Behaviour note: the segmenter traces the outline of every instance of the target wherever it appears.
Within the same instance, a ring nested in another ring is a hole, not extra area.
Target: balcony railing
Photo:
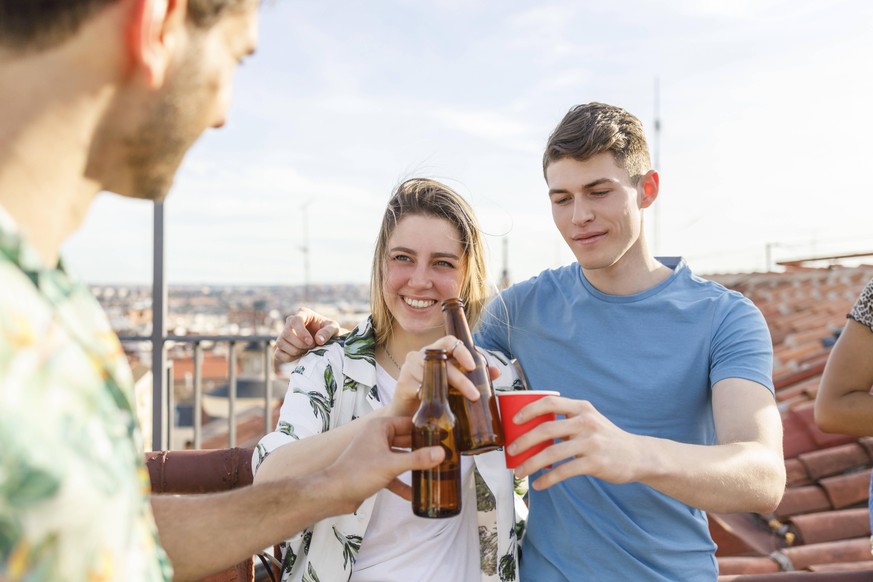
[[[228,396],[228,447],[237,446],[237,383],[239,376],[237,365],[236,350],[240,344],[257,345],[263,356],[263,376],[265,388],[263,408],[265,434],[272,431],[273,397],[272,393],[274,337],[261,335],[247,336],[237,335],[179,336],[171,335],[162,337],[162,344],[159,349],[164,350],[170,345],[190,345],[193,352],[193,449],[200,449],[203,441],[202,411],[203,407],[203,360],[204,344],[226,344],[228,348]],[[158,413],[160,419],[153,419],[152,450],[168,450],[174,441],[176,405],[173,386],[173,361],[170,357],[160,378],[153,372],[153,414]],[[153,342],[152,336],[119,336],[122,343],[143,342]]]

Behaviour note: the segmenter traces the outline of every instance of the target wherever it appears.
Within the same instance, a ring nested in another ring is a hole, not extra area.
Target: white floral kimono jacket
[[[360,324],[352,333],[313,350],[301,359],[293,372],[276,430],[262,438],[253,455],[253,470],[257,469],[266,456],[282,445],[323,432],[351,421],[383,406],[376,395],[375,338],[371,318]],[[486,582],[518,581],[518,542],[528,513],[522,497],[526,490],[526,481],[516,481],[505,467],[502,450],[474,456],[481,560],[481,581]],[[349,579],[372,513],[376,496],[364,501],[356,513],[325,519],[283,543],[283,580],[298,582],[319,580],[323,582],[345,581]],[[495,390],[520,389],[521,385],[514,367],[501,355],[488,352],[486,358],[489,364],[500,368],[501,374],[494,384]]]

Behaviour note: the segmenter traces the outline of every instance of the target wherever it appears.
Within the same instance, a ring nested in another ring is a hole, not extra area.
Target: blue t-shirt
[[[680,258],[662,258],[661,262],[674,270],[670,277],[648,290],[629,296],[606,295],[589,284],[578,264],[546,271],[506,290],[487,307],[476,343],[518,357],[533,389],[553,389],[570,398],[588,400],[611,421],[628,432],[699,444],[716,443],[711,401],[713,385],[724,378],[747,378],[772,392],[772,344],[765,321],[756,307],[741,294],[695,276]],[[639,483],[616,485],[592,477],[577,476],[542,491],[531,490],[528,527],[522,547],[521,579],[541,581],[617,580],[710,581],[717,577],[717,563],[705,513]]]

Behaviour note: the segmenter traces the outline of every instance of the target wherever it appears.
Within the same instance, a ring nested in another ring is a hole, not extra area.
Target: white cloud
[[[167,205],[170,281],[197,280],[301,283],[302,203],[316,199],[308,209],[314,280],[365,281],[381,209],[392,187],[402,178],[423,174],[446,180],[467,195],[479,213],[492,250],[492,271],[500,268],[502,237],[508,231],[512,274],[526,277],[571,258],[551,224],[540,167],[540,151],[550,130],[572,104],[596,99],[625,106],[652,128],[654,78],[660,77],[662,195],[648,223],[664,253],[689,255],[707,270],[762,268],[765,244],[779,241],[785,253],[842,244],[850,249],[870,246],[871,191],[863,177],[871,153],[873,73],[871,69],[873,4],[859,0],[736,0],[635,0],[619,3],[554,0],[535,5],[521,0],[441,0],[425,3],[408,0],[377,0],[347,4],[342,11],[329,3],[272,3],[263,8],[262,41],[258,53],[240,72],[228,126],[207,136],[189,153]],[[100,196],[82,230],[66,245],[69,262],[91,280],[150,279],[151,209],[143,203]]]

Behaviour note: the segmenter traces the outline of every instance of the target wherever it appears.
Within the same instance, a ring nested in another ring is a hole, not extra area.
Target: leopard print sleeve
[[[849,317],[873,330],[873,280],[871,280],[862,292],[849,315]]]

